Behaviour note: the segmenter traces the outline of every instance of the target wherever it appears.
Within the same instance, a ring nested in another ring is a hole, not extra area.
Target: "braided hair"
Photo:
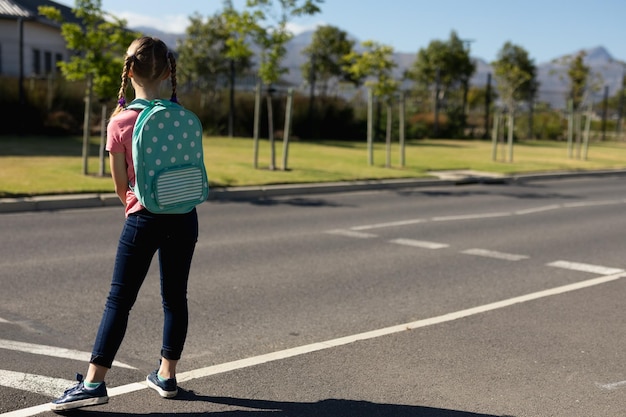
[[[176,92],[177,85],[176,72],[176,60],[173,54],[162,40],[154,37],[141,37],[132,42],[124,59],[124,63],[121,76],[121,84],[118,94],[118,105],[111,116],[114,116],[123,110],[127,104],[126,99],[126,92],[130,79],[128,75],[131,70],[136,75],[141,78],[148,80],[161,80],[165,74],[169,71],[172,90],[170,101],[178,102]]]

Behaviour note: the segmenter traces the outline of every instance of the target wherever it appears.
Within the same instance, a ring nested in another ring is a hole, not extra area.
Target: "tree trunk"
[[[514,115],[513,111],[509,111],[508,120],[508,161],[509,163],[513,162],[513,146],[514,124]]]

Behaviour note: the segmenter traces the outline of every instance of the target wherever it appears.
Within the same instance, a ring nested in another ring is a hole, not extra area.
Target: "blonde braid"
[[[134,55],[126,56],[122,73],[121,78],[122,80],[120,89],[118,93],[118,105],[113,112],[112,117],[119,113],[124,109],[126,104],[125,93],[128,85],[129,79],[128,75],[131,65],[133,61]]]

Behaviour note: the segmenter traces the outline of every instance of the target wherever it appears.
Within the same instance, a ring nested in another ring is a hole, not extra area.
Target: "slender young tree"
[[[387,106],[386,143],[386,167],[390,167],[390,159],[392,104],[394,94],[397,92],[399,85],[398,81],[393,78],[392,70],[397,66],[393,59],[393,48],[370,40],[362,43],[364,50],[362,53],[353,51],[345,57],[345,69],[354,79],[359,80],[366,79],[365,85],[372,90],[372,95],[382,101]],[[373,165],[373,142],[370,131],[368,135],[368,156],[369,164]],[[367,120],[370,125],[372,120]]]
[[[83,23],[79,24],[64,22],[60,10],[51,6],[39,6],[39,13],[61,24],[61,32],[67,43],[67,48],[75,52],[70,58],[68,62],[60,62],[59,66],[64,77],[71,81],[86,81],[84,125],[83,130],[83,174],[88,175],[89,140],[91,123],[92,99],[94,93],[104,99],[114,97],[116,91],[119,87],[119,79],[122,66],[122,59],[128,44],[139,34],[126,30],[126,21],[102,11],[101,0],[76,0],[73,10],[74,15]]]
[[[272,98],[273,86],[287,70],[280,65],[286,53],[285,45],[293,36],[287,26],[291,18],[306,15],[312,15],[321,11],[318,5],[324,0],[247,0],[247,6],[257,19],[258,24],[254,39],[257,45],[261,48],[258,76],[266,87],[266,95],[270,149],[271,154],[269,167],[270,171],[276,169],[275,156],[275,148],[273,126],[273,117]],[[255,159],[255,168],[258,163]]]
[[[348,78],[344,70],[343,61],[344,56],[348,55],[353,50],[354,42],[348,38],[348,33],[334,26],[327,25],[325,26],[320,26],[315,30],[311,42],[302,52],[308,59],[301,67],[304,80],[308,81],[313,91],[317,85],[322,96],[327,95],[330,81],[334,78],[337,79],[344,79]]]
[[[530,59],[527,52],[522,47],[515,45],[510,42],[506,42],[498,54],[497,60],[492,63],[498,92],[506,107],[508,114],[508,161],[512,163],[513,157],[513,141],[514,119],[517,105],[520,100],[526,100],[531,97],[536,93],[538,86],[536,79],[536,68],[533,60]]]
[[[450,120],[455,120],[459,126],[465,125],[465,105],[466,93],[469,87],[469,81],[475,70],[475,64],[471,59],[466,44],[454,30],[447,41],[434,40],[425,48],[420,49],[412,67],[406,71],[405,77],[415,82],[415,93],[427,100],[432,102],[435,115],[435,135],[438,135],[438,114],[441,100],[447,102],[446,110]]]

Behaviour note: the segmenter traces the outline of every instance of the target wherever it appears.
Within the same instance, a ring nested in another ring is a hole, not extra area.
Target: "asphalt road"
[[[296,196],[236,202],[209,202],[199,207],[201,230],[189,288],[191,318],[188,341],[179,369],[180,397],[176,400],[163,400],[141,383],[158,362],[162,321],[156,259],[131,315],[127,335],[108,379],[110,404],[81,410],[72,415],[124,416],[129,415],[251,417],[270,415],[296,417],[396,416],[507,416],[622,417],[626,415],[626,359],[624,326],[625,282],[624,232],[626,228],[624,179],[616,176],[497,184],[486,184]],[[120,207],[0,214],[0,414],[22,416],[45,412],[46,403],[78,372],[84,371],[107,292],[116,244],[124,218]]]

